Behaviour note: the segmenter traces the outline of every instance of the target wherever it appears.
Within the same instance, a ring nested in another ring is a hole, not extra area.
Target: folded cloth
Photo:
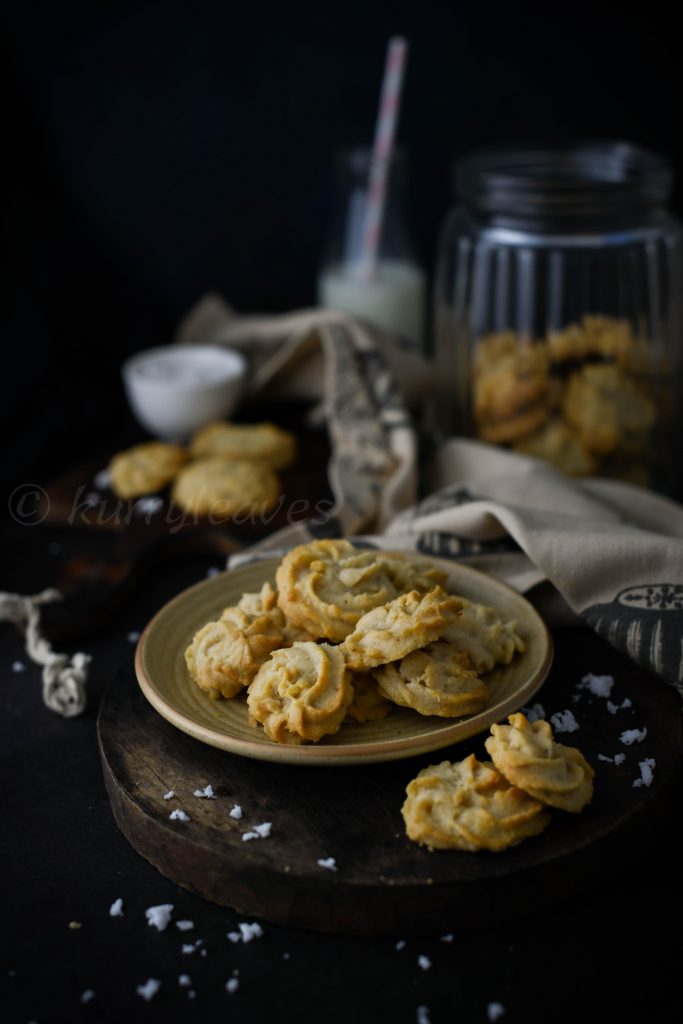
[[[332,447],[330,476],[337,505],[329,518],[293,524],[228,562],[230,566],[272,555],[320,536],[359,534],[358,543],[462,560],[504,580],[531,597],[550,621],[573,615],[635,661],[683,689],[683,507],[634,485],[598,478],[570,479],[540,460],[468,440],[451,438],[437,450],[430,495],[414,503],[418,445],[397,384],[407,367],[401,351],[386,355],[389,345],[348,316],[322,311],[239,321],[210,299],[185,321],[182,340],[229,342],[257,354],[256,386],[280,376],[315,348],[323,354],[324,372],[318,376]]]

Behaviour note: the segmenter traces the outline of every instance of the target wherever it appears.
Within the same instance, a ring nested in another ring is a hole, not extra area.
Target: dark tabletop
[[[478,928],[463,930],[452,921],[452,938],[364,938],[314,934],[263,923],[263,937],[233,945],[225,936],[245,918],[206,902],[167,880],[137,854],[116,829],[103,784],[96,740],[96,712],[104,688],[119,667],[130,664],[134,647],[131,638],[167,599],[221,565],[216,557],[184,552],[172,558],[164,555],[82,646],[93,656],[86,714],[65,721],[42,706],[39,670],[26,659],[19,633],[9,625],[0,626],[0,751],[2,923],[0,998],[4,1021],[41,1024],[77,1021],[320,1021],[465,1022],[487,1022],[490,1004],[502,1003],[506,1021],[678,1021],[681,953],[677,934],[683,911],[676,821],[642,837],[642,852],[609,865],[600,888],[545,908],[536,905],[533,883],[528,890],[528,913],[504,922],[489,912]],[[3,589],[33,592],[59,578],[61,559],[79,543],[79,535],[45,525],[31,529],[10,524],[3,532]],[[556,632],[557,656],[579,677],[586,671],[622,673],[630,665],[587,630]],[[162,934],[146,925],[145,907],[172,902],[175,918],[191,918],[204,945],[191,955],[180,952],[184,936],[171,925]],[[161,990],[148,1004],[135,991],[149,977],[161,980]],[[119,896],[124,901],[124,917],[110,918],[109,907]],[[193,999],[177,980],[180,974],[190,974]],[[240,980],[232,995],[224,987],[231,976]],[[96,994],[86,1005],[80,1000],[88,989]],[[423,955],[432,963],[426,971],[417,962]],[[25,671],[13,671],[15,660],[27,666]],[[674,940],[662,929],[673,923]]]

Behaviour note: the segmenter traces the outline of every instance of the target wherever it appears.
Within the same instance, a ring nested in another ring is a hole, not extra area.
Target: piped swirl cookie
[[[542,803],[507,781],[492,764],[479,762],[473,754],[455,765],[447,761],[424,769],[408,784],[402,813],[409,838],[432,849],[455,849],[467,851],[488,850],[498,852],[542,831],[551,817]]]
[[[398,661],[376,669],[374,675],[381,693],[396,704],[413,709],[424,716],[455,717],[477,713],[485,707],[488,699],[488,688],[472,669],[469,656],[449,643],[435,642],[420,650],[415,651]]]
[[[360,618],[353,632],[349,634],[341,647],[349,667],[357,671],[369,669],[401,659],[412,652],[440,638],[456,620],[462,606],[460,600],[437,586],[426,594],[421,594],[416,590],[406,593],[382,606],[373,609]]]
[[[320,540],[294,548],[286,554],[277,570],[276,581],[279,595],[278,600],[289,621],[312,634],[336,641],[344,640],[366,612],[391,600],[399,593],[395,583],[378,557],[377,551],[359,550],[346,540]]]
[[[509,664],[517,652],[523,652],[525,648],[524,642],[516,631],[516,622],[503,619],[497,610],[460,597],[462,608],[460,615],[450,622],[442,637],[456,648],[465,651],[470,657],[474,670],[478,673],[492,670],[496,663]]]
[[[545,804],[574,813],[579,812],[592,799],[594,771],[578,749],[554,742],[550,723],[540,720],[530,724],[522,712],[508,716],[509,725],[493,725],[485,744],[487,750],[497,768],[510,782]]]
[[[277,743],[300,744],[305,741],[317,741],[339,729],[353,698],[351,677],[339,648],[329,645],[310,642],[298,642],[289,648],[275,651],[268,662],[261,667],[248,691],[247,702],[252,724],[261,724],[266,735]]]
[[[183,469],[177,477],[173,491],[173,501],[188,513],[214,516],[221,521],[236,516],[265,514],[276,504],[280,489],[278,478],[268,466],[257,462],[228,461],[218,456],[195,461]]]
[[[208,623],[197,632],[185,653],[185,660],[191,676],[196,684],[213,698],[232,698],[251,683],[260,667],[268,658],[272,651],[283,645],[282,625],[270,614],[250,615],[238,608],[227,608],[220,620]]]
[[[157,442],[148,442],[129,449],[114,456],[109,465],[112,489],[118,497],[125,500],[140,496],[151,494],[165,487],[176,475],[187,458],[187,453],[180,445]]]
[[[220,421],[208,424],[195,435],[191,444],[191,454],[195,457],[207,457],[216,456],[231,460],[259,462],[273,469],[283,468],[293,462],[296,456],[296,442],[294,436],[270,423],[238,425]]]

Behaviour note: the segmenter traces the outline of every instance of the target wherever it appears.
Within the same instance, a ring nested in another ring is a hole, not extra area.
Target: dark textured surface
[[[206,902],[166,879],[134,851],[116,827],[103,784],[94,721],[103,689],[118,668],[130,669],[133,651],[127,631],[140,629],[161,604],[179,590],[202,577],[213,562],[195,556],[158,569],[106,629],[89,637],[84,646],[94,657],[89,709],[82,718],[66,722],[42,708],[38,673],[33,667],[15,675],[10,666],[22,655],[21,640],[10,626],[0,628],[1,875],[3,881],[0,998],[4,1019],[18,1024],[81,1021],[236,1021],[415,1022],[418,1005],[430,1008],[432,1024],[487,1021],[487,1003],[499,1000],[506,1008],[505,1021],[677,1021],[680,952],[665,936],[662,924],[679,920],[682,912],[678,823],[667,800],[660,804],[664,837],[658,839],[651,821],[607,858],[601,885],[578,895],[560,882],[556,907],[547,911],[534,874],[523,881],[521,896],[528,912],[507,916],[485,902],[479,926],[460,931],[457,909],[452,916],[453,943],[434,937],[413,938],[398,952],[395,939],[322,935],[264,923],[264,936],[247,945],[230,943],[225,935],[244,917]],[[633,692],[637,716],[660,697],[671,707],[669,694],[589,633],[559,634],[557,662],[568,679],[578,679],[586,671],[615,673],[619,692]],[[25,530],[7,537],[7,586],[49,583],[57,570],[54,533]],[[175,904],[174,917],[195,920],[194,936],[204,938],[207,956],[181,954],[180,946],[188,937],[171,926],[161,934],[146,925],[144,908],[166,902]],[[162,980],[161,992],[147,1005],[134,990],[151,976]],[[181,973],[190,973],[197,998],[191,1002],[176,980]],[[123,897],[125,917],[111,920],[107,911],[115,898]],[[612,738],[616,723],[595,705],[585,711],[605,716],[605,739]],[[229,996],[223,986],[234,970],[240,970],[238,992]],[[81,992],[94,988],[96,999],[82,1007]],[[425,972],[416,963],[419,955],[430,957],[432,967]],[[624,776],[624,788],[637,800],[641,795]],[[625,748],[631,765],[637,761],[634,748]],[[82,922],[78,931],[67,928],[71,920]],[[647,741],[637,753],[650,754]]]

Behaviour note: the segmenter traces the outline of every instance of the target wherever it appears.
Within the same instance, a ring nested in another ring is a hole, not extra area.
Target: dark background
[[[645,4],[636,18],[620,7],[528,6],[499,2],[456,4],[430,0],[389,6],[348,0],[342,4],[235,4],[223,0],[110,2],[40,0],[6,7],[4,20],[7,116],[5,148],[8,291],[3,306],[6,361],[1,379],[5,484],[48,478],[116,438],[125,410],[117,371],[126,353],[169,340],[176,321],[207,288],[221,291],[239,310],[286,310],[311,303],[333,195],[332,153],[341,146],[371,140],[387,38],[396,31],[407,35],[411,48],[399,137],[411,160],[409,210],[419,255],[432,267],[439,224],[451,201],[450,175],[453,159],[476,146],[508,141],[614,137],[628,138],[669,156],[680,178],[683,145],[678,127],[679,40],[662,8]]]

